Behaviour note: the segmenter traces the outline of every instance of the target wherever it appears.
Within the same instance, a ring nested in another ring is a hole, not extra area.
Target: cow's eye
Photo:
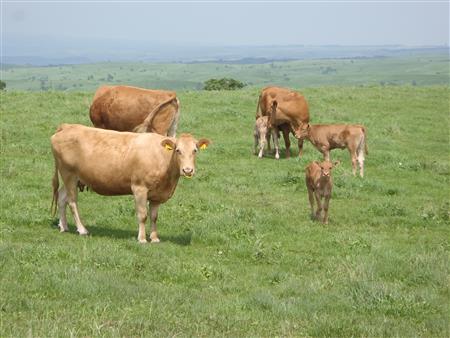
[[[199,152],[198,151],[198,149],[196,148],[192,151],[195,153]]]
[[[176,151],[178,154],[182,154],[181,153],[180,149],[176,149]]]

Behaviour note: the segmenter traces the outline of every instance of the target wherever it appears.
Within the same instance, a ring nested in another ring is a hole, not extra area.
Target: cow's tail
[[[256,119],[258,119],[258,118],[263,116],[261,109],[260,101],[261,101],[262,94],[260,94],[257,105],[256,115]]]
[[[148,131],[148,129],[157,113],[165,106],[170,104],[175,101],[175,103],[178,103],[178,99],[176,97],[172,97],[167,100],[161,103],[154,108],[148,115],[140,125],[136,126],[133,130],[133,132],[139,133],[143,133]]]
[[[277,100],[273,100],[270,104],[269,115],[269,126],[271,127],[275,125],[276,117],[276,112],[278,105],[278,104]]]
[[[175,102],[176,106],[176,110],[174,114],[174,117],[170,126],[167,133],[167,136],[172,137],[176,137],[176,133],[178,125],[180,113],[180,103],[177,97]]]
[[[55,167],[54,174],[52,180],[53,195],[51,207],[51,211],[52,217],[55,216],[57,210],[58,204],[58,194],[59,184],[58,167],[56,157],[55,160]]]

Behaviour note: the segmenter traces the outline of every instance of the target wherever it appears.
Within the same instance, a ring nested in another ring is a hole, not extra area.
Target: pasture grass
[[[103,197],[91,192],[79,193],[80,215],[91,234],[87,237],[77,236],[72,218],[69,214],[70,233],[60,234],[50,213],[53,164],[49,139],[60,122],[89,124],[88,108],[93,92],[1,92],[1,152],[0,333],[1,337],[38,336],[127,336],[191,336],[410,337],[449,337],[449,86],[414,87],[410,86],[326,87],[301,89],[310,103],[312,123],[342,122],[363,123],[368,129],[369,154],[366,160],[366,178],[352,177],[349,153],[338,150],[332,151],[332,158],[343,162],[334,171],[335,186],[330,204],[330,224],[326,225],[311,221],[303,169],[311,160],[320,159],[320,154],[306,141],[304,159],[296,159],[297,148],[293,139],[294,158],[276,161],[270,152],[261,160],[252,154],[254,117],[259,88],[230,92],[180,92],[181,116],[179,131],[210,138],[213,144],[198,156],[196,177],[192,180],[181,180],[174,197],[160,208],[158,227],[162,243],[155,245],[140,245],[137,241],[137,224],[132,196]]]
[[[22,90],[94,91],[98,87],[106,83],[113,85],[126,84],[147,88],[154,88],[178,90],[201,90],[205,81],[212,78],[232,77],[250,86],[280,85],[296,88],[330,85],[418,85],[449,85],[449,54],[431,53],[429,54],[389,57],[299,60],[283,62],[275,62],[264,64],[221,64],[215,63],[173,64],[158,64],[143,62],[110,62],[75,65],[58,65],[42,67],[22,66],[4,66],[0,71],[0,76],[6,83],[7,89]]]

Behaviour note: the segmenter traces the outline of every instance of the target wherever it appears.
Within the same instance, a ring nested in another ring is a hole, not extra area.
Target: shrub
[[[245,85],[241,82],[237,80],[230,78],[223,78],[221,79],[211,79],[207,80],[204,84],[204,90],[234,90],[243,88]]]

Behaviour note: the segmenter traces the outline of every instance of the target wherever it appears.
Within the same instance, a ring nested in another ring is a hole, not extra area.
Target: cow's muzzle
[[[188,168],[183,168],[182,171],[184,176],[188,178],[192,178],[192,177],[194,174],[194,169],[192,168],[186,167]]]

